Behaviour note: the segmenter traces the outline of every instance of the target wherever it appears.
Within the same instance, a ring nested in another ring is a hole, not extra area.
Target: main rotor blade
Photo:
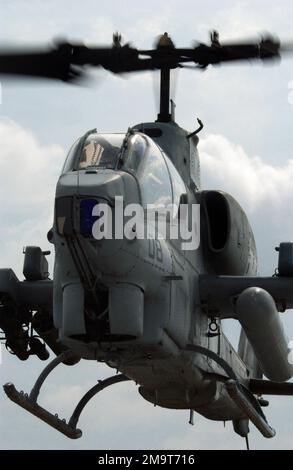
[[[83,45],[72,45],[68,43],[64,43],[55,48],[39,51],[18,51],[0,52],[0,74],[14,75],[19,76],[28,76],[44,78],[57,79],[65,81],[72,81],[77,77],[84,74],[83,66],[100,66],[114,73],[121,73],[144,70],[151,70],[157,67],[149,61],[151,59],[139,59],[137,50],[128,46],[119,47],[97,48],[89,48]]]
[[[262,60],[275,59],[280,57],[280,43],[278,40],[271,37],[265,37],[260,42],[234,43],[221,44],[219,43],[208,46],[201,44],[194,49],[194,62],[204,67],[211,64],[218,64],[224,62],[228,62],[258,59]]]
[[[200,68],[204,68],[210,65],[228,62],[256,59],[266,60],[280,57],[281,50],[292,51],[287,44],[282,49],[279,41],[271,37],[266,37],[259,42],[237,43],[228,43],[223,45],[217,40],[213,40],[211,45],[200,44],[193,48],[180,49],[174,47],[173,43],[166,45],[158,45],[155,49],[138,51],[127,44],[123,46],[119,45],[101,48],[102,47],[93,48],[82,45],[74,45],[67,43],[61,44],[57,47],[44,49],[39,51],[31,50],[0,51],[0,74],[6,74],[20,76],[28,76],[55,79],[66,81],[71,81],[84,74],[86,66],[101,67],[116,74],[121,73],[160,69],[171,69],[183,67],[187,62],[193,62]]]
[[[52,49],[52,50],[20,52],[20,51],[0,53],[0,74],[4,74],[20,76],[29,76],[34,77],[58,79],[66,81],[70,80],[74,77],[74,73],[71,69],[70,55],[70,51],[57,49]]]

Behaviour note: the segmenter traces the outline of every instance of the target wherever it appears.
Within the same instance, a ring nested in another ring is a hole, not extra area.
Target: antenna
[[[175,121],[175,112],[176,104],[173,99],[170,100],[171,106],[171,119],[174,123]]]

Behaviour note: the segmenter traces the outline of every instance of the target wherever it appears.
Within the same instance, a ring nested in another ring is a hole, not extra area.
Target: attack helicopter
[[[174,106],[170,100],[170,74],[173,69],[191,67],[203,70],[210,65],[249,60],[268,61],[277,59],[291,48],[268,36],[257,42],[221,44],[217,32],[212,32],[210,45],[198,43],[192,48],[176,48],[167,33],[161,36],[153,50],[137,50],[128,44],[122,45],[120,34],[113,35],[113,46],[92,48],[79,44],[62,43],[52,49],[0,51],[0,74],[56,79],[70,82],[82,77],[88,66],[101,67],[115,74],[152,70],[160,70],[160,110],[156,122],[140,123],[131,127],[123,134],[102,134],[96,129],[90,130],[77,140],[69,151],[57,184],[53,225],[47,235],[55,250],[54,276],[50,280],[48,270],[47,253],[37,246],[27,246],[24,251],[24,280],[19,280],[12,269],[0,268],[0,327],[5,335],[7,348],[22,362],[35,354],[41,361],[49,358],[48,347],[55,356],[44,368],[29,394],[17,390],[13,383],[4,384],[4,390],[8,398],[69,438],[76,439],[82,435],[78,422],[83,409],[92,398],[108,387],[124,381],[134,381],[143,399],[160,407],[189,410],[192,425],[195,412],[215,421],[232,421],[235,432],[245,438],[248,446],[249,421],[266,437],[271,439],[275,434],[262,409],[269,404],[263,395],[293,395],[293,383],[286,382],[293,376],[293,367],[287,358],[290,351],[279,314],[293,307],[293,242],[282,242],[278,248],[278,269],[273,277],[258,276],[257,252],[253,233],[245,212],[232,196],[222,191],[201,189],[198,149],[198,134],[203,126],[199,119],[199,128],[190,134],[175,122]],[[113,376],[99,381],[81,399],[67,422],[38,404],[39,393],[48,375],[61,363],[72,367],[82,359],[101,362],[116,370]],[[188,234],[196,234],[200,242],[187,246],[182,234],[172,237],[156,228],[156,217],[149,222],[145,215],[150,204],[155,212],[172,207],[165,222],[169,228],[187,221]],[[237,351],[233,348],[221,329],[221,319],[236,319],[242,327]],[[107,212],[107,224],[118,229],[122,219],[124,229],[118,236],[96,236],[95,228],[105,232]],[[136,205],[142,208],[141,217],[133,221],[131,209]],[[128,207],[129,212],[118,220],[117,212]],[[142,227],[144,236],[139,236]]]

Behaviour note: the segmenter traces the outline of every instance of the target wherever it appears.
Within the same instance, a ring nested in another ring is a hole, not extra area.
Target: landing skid
[[[275,430],[268,424],[264,415],[258,410],[254,407],[250,399],[247,398],[244,393],[245,389],[240,387],[242,386],[233,380],[228,380],[226,383],[226,388],[231,398],[234,402],[246,415],[261,433],[265,438],[271,438],[275,436]]]
[[[9,399],[41,420],[71,439],[79,439],[82,435],[82,431],[76,427],[80,416],[83,410],[87,404],[94,396],[105,388],[116,383],[131,380],[123,374],[119,374],[100,381],[85,394],[78,403],[71,417],[67,423],[65,419],[60,419],[57,414],[54,415],[44,408],[40,406],[37,402],[41,387],[51,371],[57,367],[62,362],[72,356],[72,352],[66,351],[49,363],[40,375],[31,391],[29,395],[24,393],[23,391],[19,392],[12,383],[8,383],[3,386],[5,392]]]
[[[275,436],[276,432],[268,423],[264,414],[263,413],[259,404],[252,393],[240,383],[234,371],[228,363],[216,353],[206,348],[196,345],[188,344],[185,350],[188,351],[192,351],[203,355],[215,361],[226,373],[228,377],[225,381],[225,387],[230,397],[234,402],[244,413],[247,419],[251,421],[265,438],[271,438]],[[247,433],[245,436],[247,449],[249,448]]]

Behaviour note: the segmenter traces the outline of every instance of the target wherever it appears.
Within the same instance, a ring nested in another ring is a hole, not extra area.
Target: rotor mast
[[[171,120],[170,107],[170,68],[162,68],[164,69],[160,69],[160,111],[158,115],[157,120],[159,122],[170,122]]]
[[[157,122],[170,122],[172,119],[172,115],[170,112],[170,82],[171,68],[170,63],[164,67],[160,67],[160,110],[157,118]],[[157,46],[158,56],[162,55],[169,49],[174,49],[175,47],[173,42],[166,31],[159,39]]]

